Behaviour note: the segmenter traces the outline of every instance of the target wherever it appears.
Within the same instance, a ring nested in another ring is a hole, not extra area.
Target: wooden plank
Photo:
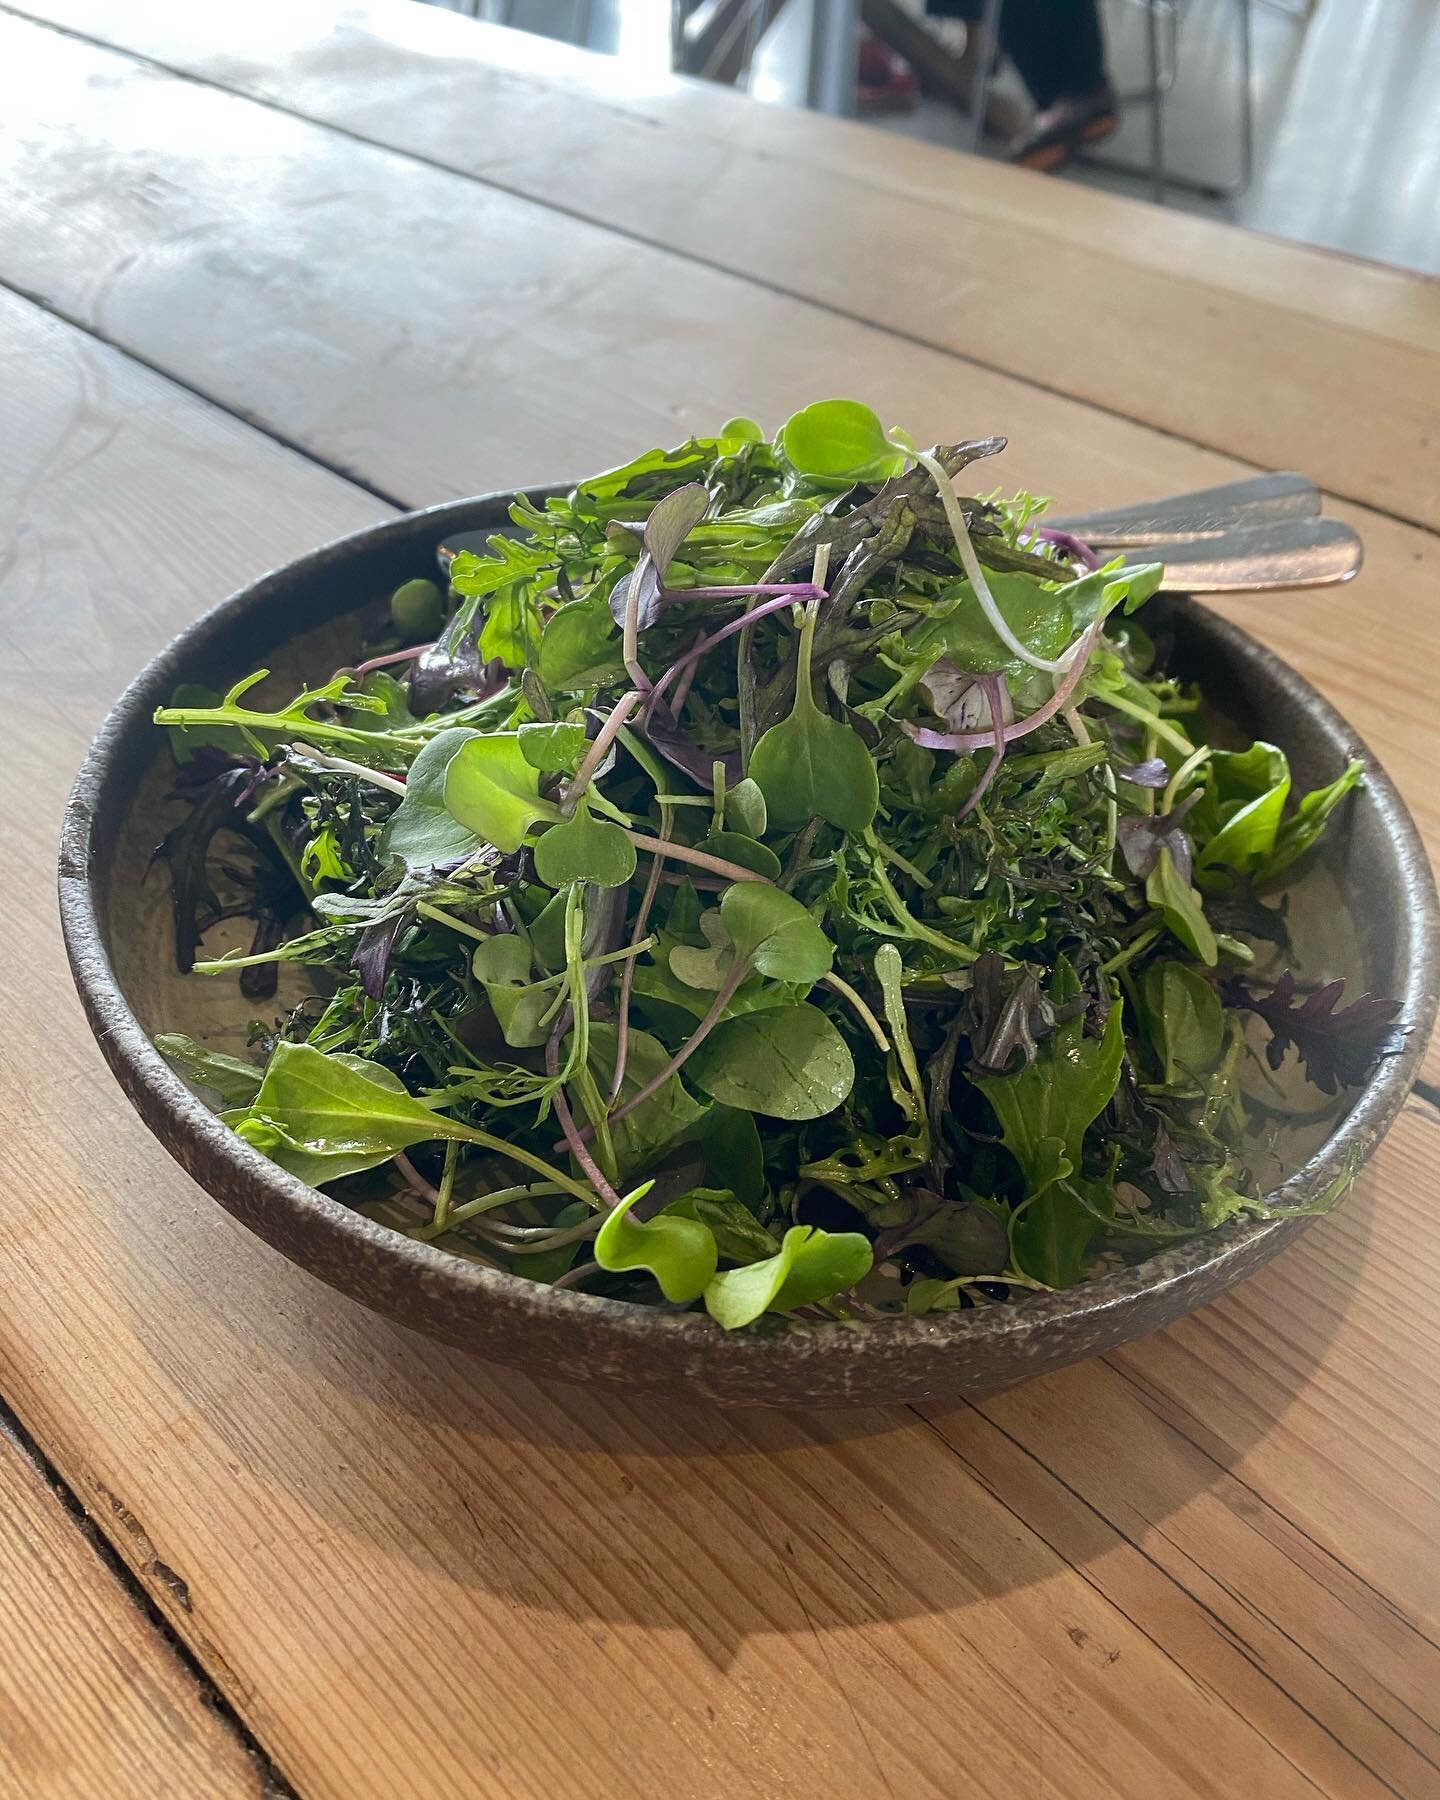
[[[196,1681],[101,1559],[15,1438],[0,1426],[0,1691],[0,1791],[29,1800],[176,1800],[261,1800],[261,1776],[236,1735],[204,1701]]]
[[[21,0],[21,10],[406,151],[788,292],[1265,466],[1304,466],[1331,490],[1427,524],[1440,524],[1440,477],[1432,449],[1440,423],[1433,355],[1440,342],[1440,289],[1424,278],[1240,232],[1225,225],[1027,174],[879,132],[753,104],[505,30],[381,0],[341,7],[333,0],[260,5],[237,18],[172,0],[136,10],[121,0]]]
[[[1242,472],[1236,461],[891,336],[461,179],[12,20],[0,19],[0,276],[383,491],[413,505],[492,486],[565,477],[746,410],[773,421],[822,393],[857,389],[924,439],[1003,429],[1013,442],[993,479],[1059,495],[1072,508],[1206,484]],[[1440,559],[1436,537],[1362,509],[1340,508],[1364,533],[1370,563],[1358,582],[1343,589],[1222,604],[1332,694],[1392,770],[1433,841],[1440,842],[1440,792],[1429,778],[1427,684],[1397,680],[1395,671],[1427,668]],[[1385,629],[1357,634],[1354,619],[1372,606]]]
[[[26,805],[13,822],[21,884],[10,927],[12,966],[25,971],[3,1084],[18,1166],[42,1167],[64,1207],[28,1208],[5,1254],[0,1385],[97,1515],[127,1520],[118,1546],[301,1793],[309,1796],[791,1792],[1157,1795],[1413,1793],[1410,1741],[1369,1705],[1316,1722],[1299,1676],[1258,1667],[1204,1597],[1155,1574],[1148,1534],[1208,1527],[1216,1468],[1100,1365],[1065,1377],[1064,1402],[1109,1451],[1120,1431],[1148,1482],[1117,1529],[1094,1516],[1114,1476],[1105,1466],[1048,1474],[1040,1433],[1022,1457],[995,1439],[1025,1428],[1020,1396],[958,1430],[950,1416],[725,1417],[542,1386],[419,1341],[324,1290],[240,1231],[176,1172],[127,1111],[73,1007],[56,1011],[61,956],[45,890],[67,770],[121,676],[218,586],[374,512],[374,502],[13,299],[0,304],[6,366],[0,488],[24,501],[0,680]],[[1418,1523],[1408,1489],[1393,1485],[1389,1406],[1357,1419],[1335,1454],[1344,1471],[1367,1467],[1389,1504],[1295,1575],[1260,1540],[1246,1549],[1274,1590],[1253,1630],[1300,1641],[1343,1577],[1358,1659],[1413,1611],[1409,1638],[1385,1639],[1376,1677],[1423,1649],[1431,1598],[1404,1569]],[[1276,1330],[1269,1377],[1229,1426],[1223,1455],[1246,1481],[1268,1430],[1324,1430],[1327,1406],[1367,1372],[1344,1343],[1307,1324],[1295,1347]],[[1378,1259],[1394,1263],[1413,1218],[1396,1199],[1425,1177],[1408,1118],[1363,1186]],[[1402,1433],[1418,1454],[1433,1452],[1436,1409],[1407,1333],[1434,1329],[1433,1283],[1396,1345],[1397,1368],[1415,1367]],[[1315,1529],[1312,1466],[1297,1484],[1282,1460],[1261,1471],[1277,1532]],[[1289,1257],[1244,1291],[1261,1316],[1311,1318]],[[1364,1281],[1364,1238],[1329,1226],[1324,1282]],[[1166,1334],[1140,1351],[1168,1404],[1183,1409],[1195,1384],[1184,1367],[1171,1393],[1161,1363]],[[1245,1387],[1248,1365],[1226,1355],[1237,1326],[1217,1326],[1219,1375]],[[1434,1684],[1419,1661],[1408,1679],[1432,1728]],[[157,1556],[184,1585],[188,1606],[153,1575]],[[1369,1611],[1354,1598],[1386,1582]]]

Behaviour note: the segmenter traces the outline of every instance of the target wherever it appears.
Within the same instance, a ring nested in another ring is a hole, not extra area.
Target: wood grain
[[[1438,1521],[1410,1469],[1434,1457],[1434,1286],[1410,1257],[1419,1304],[1391,1323],[1383,1286],[1359,1301],[1368,1261],[1405,1262],[1415,1191],[1440,1129],[1431,1115],[1406,1115],[1350,1209],[1226,1303],[1117,1361],[1071,1372],[970,1413],[849,1418],[707,1418],[529,1383],[425,1345],[319,1288],[239,1231],[172,1169],[124,1108],[73,1010],[55,1016],[60,954],[47,907],[17,920],[24,1058],[6,1069],[6,1111],[68,1205],[30,1211],[8,1252],[0,1382],[81,1495],[134,1521],[117,1544],[301,1794],[572,1794],[886,1791],[1128,1795],[1430,1792],[1438,1599],[1415,1559]],[[2,308],[7,364],[26,374],[1,441],[6,492],[34,468],[13,582],[5,701],[28,752],[22,869],[39,886],[68,769],[109,688],[197,604],[196,542],[210,544],[203,580],[223,582],[374,511],[374,502],[19,302]],[[1376,1331],[1384,1331],[1406,1412],[1404,1457],[1393,1442],[1393,1391],[1356,1410],[1348,1397],[1374,1380]],[[150,1569],[157,1555],[186,1583],[188,1610]],[[63,708],[34,674],[71,669]]]
[[[261,1800],[261,1776],[234,1733],[203,1701],[198,1683],[106,1565],[16,1439],[0,1426],[0,1709],[0,1792],[37,1800]]]
[[[424,1343],[319,1287],[240,1231],[171,1166],[127,1110],[69,1000],[48,893],[59,807],[85,738],[127,676],[181,623],[247,575],[384,512],[383,502],[25,302],[0,297],[0,502],[7,527],[0,692],[11,727],[1,802],[15,871],[8,964],[21,975],[0,1057],[0,1105],[21,1169],[44,1169],[48,1204],[13,1179],[6,1190],[0,1387],[303,1800],[316,1796],[882,1795],[1211,1796],[1440,1793],[1440,1406],[1440,1234],[1434,1223],[1440,1112],[1411,1105],[1343,1210],[1226,1301],[1139,1346],[968,1410],[827,1417],[712,1416],[535,1384]],[[1009,481],[1046,480],[1076,506],[1223,477],[1233,460],[464,180],[29,28],[0,24],[7,141],[0,153],[0,280],[26,287],[277,434],[407,502],[570,470],[746,408],[769,416],[874,369],[873,397],[932,436],[966,416],[995,417],[1018,443]],[[1347,594],[1228,607],[1294,657],[1373,735],[1433,834],[1440,826],[1428,770],[1436,539],[1360,509],[1371,563]],[[1358,633],[1355,609],[1373,602],[1388,629]]]
[[[847,316],[875,322],[984,366],[1004,370],[1262,466],[1303,466],[1331,490],[1433,526],[1440,523],[1440,402],[1429,357],[1440,343],[1440,288],[1425,278],[1264,239],[1210,221],[1050,181],[891,135],[766,107],[504,30],[412,7],[315,0],[244,8],[243,16],[173,0],[136,9],[125,0],[21,0],[20,10],[408,152]]]

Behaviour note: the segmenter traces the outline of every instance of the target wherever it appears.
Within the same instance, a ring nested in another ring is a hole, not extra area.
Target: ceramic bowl
[[[65,822],[59,881],[66,943],[79,992],[103,1054],[141,1117],[186,1171],[246,1226],[319,1278],[378,1311],[445,1342],[544,1375],[682,1393],[716,1403],[841,1406],[979,1396],[1150,1332],[1214,1298],[1279,1253],[1309,1222],[1237,1223],[1075,1288],[1006,1305],[856,1327],[792,1324],[770,1333],[724,1333],[703,1315],[677,1314],[543,1286],[487,1269],[378,1225],[282,1171],[234,1135],[189,1093],[150,1044],[152,1032],[233,1033],[255,1009],[230,982],[177,976],[166,880],[146,874],[154,848],[176,817],[169,745],[150,717],[182,680],[223,688],[243,673],[268,665],[280,680],[345,664],[356,652],[359,615],[411,576],[434,573],[436,545],[457,533],[504,526],[509,495],[493,495],[406,515],[328,545],[257,581],[188,628],[142,672],[110,715],[80,770]],[[1353,755],[1364,759],[1367,781],[1316,853],[1292,903],[1292,924],[1340,942],[1350,986],[1402,999],[1405,1048],[1380,1063],[1343,1118],[1273,1195],[1298,1204],[1344,1187],[1395,1117],[1411,1085],[1436,1008],[1436,891],[1417,832],[1392,783],[1341,716],[1296,673],[1243,632],[1190,600],[1163,596],[1147,608],[1146,626],[1169,641],[1169,666],[1202,682],[1241,731],[1280,743],[1305,787],[1332,779]]]

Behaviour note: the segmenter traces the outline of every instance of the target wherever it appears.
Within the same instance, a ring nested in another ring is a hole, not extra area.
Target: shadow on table
[[[328,1534],[369,1544],[372,1567],[414,1566],[417,1616],[436,1603],[434,1579],[499,1596],[516,1609],[680,1632],[722,1667],[751,1635],[867,1624],[956,1609],[1048,1579],[1136,1539],[1217,1483],[1281,1418],[1338,1330],[1366,1256],[1373,1184],[1364,1179],[1351,1205],[1219,1303],[1134,1346],[1036,1380],[976,1406],[816,1413],[726,1410],[536,1381],[423,1340],[317,1285],[223,1219],[196,1218],[195,1243],[175,1256],[170,1278],[216,1327],[210,1369],[171,1377],[257,1483],[275,1490],[322,1558]],[[163,1319],[135,1319],[137,1337],[159,1367],[177,1367]],[[1285,1315],[1284,1343],[1267,1341],[1265,1320]],[[225,1353],[247,1369],[243,1384],[227,1378]],[[1247,1490],[1235,1490],[1235,1511],[1253,1505]],[[335,1566],[356,1566],[337,1544]],[[438,1603],[461,1603],[451,1586]]]

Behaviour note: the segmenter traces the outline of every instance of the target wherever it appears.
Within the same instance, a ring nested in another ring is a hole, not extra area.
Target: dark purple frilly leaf
[[[1237,978],[1225,983],[1224,996],[1228,1004],[1251,1011],[1263,1019],[1272,1033],[1266,1056],[1272,1070],[1280,1067],[1287,1049],[1293,1045],[1310,1080],[1325,1094],[1335,1094],[1338,1085],[1353,1087],[1365,1082],[1376,1059],[1399,1052],[1406,1032],[1395,1023],[1402,1003],[1366,994],[1344,1008],[1337,1007],[1345,986],[1343,979],[1332,980],[1296,1003],[1294,973],[1288,969],[1266,993]]]

